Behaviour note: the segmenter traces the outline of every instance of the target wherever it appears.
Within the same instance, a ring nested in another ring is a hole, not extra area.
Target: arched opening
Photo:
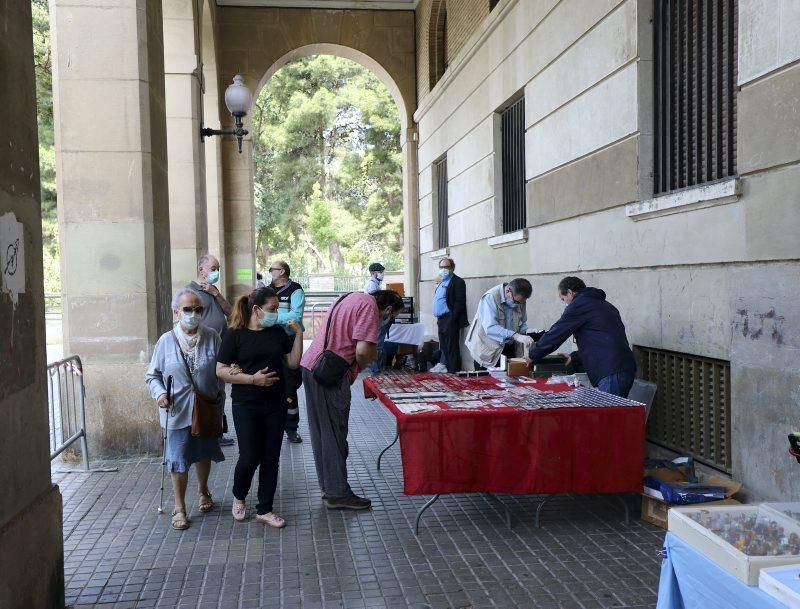
[[[402,220],[398,219],[398,224],[402,223],[402,238],[398,239],[397,257],[403,261],[400,267],[405,271],[404,280],[407,292],[414,292],[416,275],[415,268],[408,262],[414,260],[408,245],[413,238],[413,232],[416,225],[414,207],[412,200],[415,195],[409,189],[415,167],[415,146],[409,145],[408,138],[409,110],[397,84],[382,65],[371,57],[357,50],[339,45],[325,43],[306,45],[285,54],[272,64],[264,74],[254,91],[260,93],[264,86],[275,73],[290,62],[317,55],[329,55],[350,60],[369,70],[379,82],[384,85],[396,107],[400,127],[398,136],[399,154],[401,159],[402,185],[397,194],[402,201]],[[254,132],[253,120],[255,115],[252,111],[248,119],[250,132]],[[250,160],[250,180],[255,177],[255,164]],[[241,239],[243,235],[237,231],[237,238]],[[253,230],[257,223],[254,217]]]
[[[429,88],[432,90],[437,83],[442,77],[448,66],[447,21],[447,4],[446,0],[435,0],[431,5],[431,9],[429,25]]]
[[[256,251],[256,267],[265,271],[271,259],[288,260],[295,278],[313,289],[360,290],[368,264],[379,260],[390,272],[403,272],[403,232],[401,118],[396,102],[378,77],[363,65],[341,56],[311,55],[288,62],[268,79],[256,98],[252,112],[252,122]]]

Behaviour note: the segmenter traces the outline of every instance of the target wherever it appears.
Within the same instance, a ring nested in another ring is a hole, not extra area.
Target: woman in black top
[[[245,500],[250,488],[256,469],[260,467],[257,511],[256,520],[277,528],[285,527],[285,520],[273,512],[273,501],[277,483],[279,461],[287,410],[282,383],[283,365],[295,369],[299,366],[303,345],[302,327],[293,320],[286,324],[296,333],[291,338],[277,322],[279,299],[272,288],[259,288],[236,302],[229,328],[224,337],[217,357],[216,376],[232,385],[233,416],[240,453],[235,469],[233,490],[234,498],[232,513],[237,522],[246,518]]]

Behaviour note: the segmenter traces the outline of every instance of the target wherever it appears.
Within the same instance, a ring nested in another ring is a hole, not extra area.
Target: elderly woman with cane
[[[173,329],[163,334],[157,342],[146,376],[146,383],[151,395],[159,407],[161,424],[166,436],[164,464],[171,475],[175,506],[172,512],[172,527],[180,531],[188,528],[190,522],[185,502],[189,467],[195,463],[199,494],[198,507],[201,512],[213,510],[214,504],[208,484],[212,461],[219,462],[225,460],[217,438],[193,435],[193,415],[197,431],[197,416],[194,412],[198,394],[209,397],[221,413],[224,402],[224,387],[216,375],[216,355],[220,345],[219,335],[213,330],[200,325],[203,309],[201,298],[192,289],[184,288],[177,292],[172,303],[173,311],[179,320]],[[167,389],[167,377],[172,377],[171,397]]]

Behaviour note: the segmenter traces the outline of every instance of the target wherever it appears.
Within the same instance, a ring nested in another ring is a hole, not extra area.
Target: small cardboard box
[[[642,504],[641,513],[642,519],[662,528],[667,529],[668,512],[671,507],[697,507],[729,505],[742,505],[739,501],[731,498],[742,488],[742,483],[717,476],[698,474],[699,481],[705,484],[724,487],[726,499],[722,500],[692,504],[688,506],[677,506],[666,502],[659,491],[645,487],[642,496]],[[686,480],[683,470],[663,468],[645,470],[645,476],[650,476],[665,482],[682,482]]]
[[[386,282],[386,290],[392,290],[399,294],[401,297],[405,296],[404,289],[404,283],[400,282],[394,283]]]
[[[663,529],[667,529],[668,521],[668,512],[671,507],[688,507],[686,506],[677,506],[669,504],[662,500],[642,492],[641,519]],[[694,507],[707,506],[734,505],[741,505],[739,501],[729,498],[724,500],[693,504]]]
[[[506,372],[509,377],[522,376],[530,376],[530,369],[525,359],[523,358],[508,358],[506,364]]]

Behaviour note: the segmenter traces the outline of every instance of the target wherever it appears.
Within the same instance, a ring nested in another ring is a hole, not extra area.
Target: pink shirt
[[[353,364],[349,371],[351,385],[355,380],[360,369],[355,361],[356,345],[358,341],[377,343],[378,320],[379,316],[376,302],[373,296],[360,292],[355,292],[346,296],[333,310],[333,314],[327,348]],[[332,314],[329,310],[309,348],[304,354],[301,361],[301,367],[312,371],[324,349],[328,317]]]

